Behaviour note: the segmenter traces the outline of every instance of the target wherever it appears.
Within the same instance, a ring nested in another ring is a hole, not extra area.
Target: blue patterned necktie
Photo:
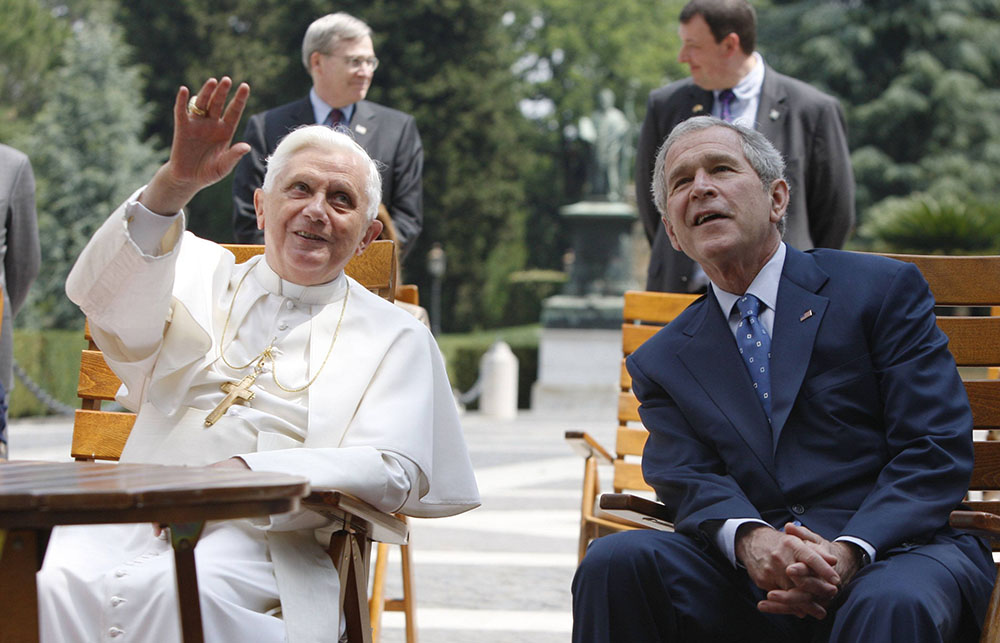
[[[722,119],[727,122],[732,122],[731,106],[736,99],[734,92],[729,88],[719,92],[718,99],[720,106],[720,115]]]
[[[736,333],[737,345],[750,375],[755,391],[769,421],[771,416],[770,409],[770,338],[758,317],[761,301],[751,293],[741,297],[736,303],[740,318]]]

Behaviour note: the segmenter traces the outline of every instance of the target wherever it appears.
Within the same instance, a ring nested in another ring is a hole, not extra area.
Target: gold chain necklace
[[[235,291],[228,311],[219,345],[219,356],[228,367],[236,371],[242,370],[253,365],[253,371],[237,383],[225,382],[220,386],[227,395],[205,420],[205,426],[211,426],[234,404],[240,404],[252,400],[255,395],[249,389],[261,372],[267,360],[271,360],[273,381],[283,391],[290,393],[300,392],[307,389],[315,382],[327,363],[337,339],[343,320],[350,291],[350,282],[346,281],[346,288],[343,302],[338,321],[330,345],[322,363],[314,375],[305,385],[293,388],[284,386],[277,378],[276,360],[274,354],[274,344],[277,338],[273,338],[267,347],[245,364],[241,366],[232,365],[224,355],[226,336],[237,296],[252,267],[241,278]]]

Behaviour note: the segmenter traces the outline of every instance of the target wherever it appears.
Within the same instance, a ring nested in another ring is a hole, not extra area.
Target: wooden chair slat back
[[[949,348],[958,366],[978,368],[1000,366],[1000,319],[994,306],[1000,304],[1000,256],[949,256],[885,255],[916,264],[929,284],[937,306],[961,308],[949,312],[964,313],[953,315],[940,314],[937,320],[938,326],[949,337]],[[981,431],[1000,428],[1000,380],[990,377],[978,378],[967,369],[965,376],[965,385],[973,415],[973,429]],[[1000,441],[975,439],[974,444],[974,465],[970,490],[987,492],[1000,490]],[[968,316],[971,307],[992,307],[985,315]],[[978,510],[993,505],[1000,510],[1000,502],[968,503]]]
[[[1000,256],[955,256],[892,254],[882,254],[885,256],[913,263],[917,266],[930,285],[933,294],[938,305],[947,306],[989,306],[1000,305]]]
[[[949,337],[949,348],[959,366],[1000,366],[1000,317],[979,317],[957,316],[949,317],[941,316],[937,319],[939,328]]]
[[[92,339],[88,323],[83,331],[90,347],[82,351],[77,393],[83,407],[75,412],[71,456],[76,459],[95,459],[118,460],[134,421],[134,413],[101,411],[101,402],[114,399],[121,382],[107,364]],[[366,248],[365,252],[352,258],[345,268],[345,272],[368,289],[392,302],[395,294],[395,261],[394,242],[387,240],[376,240]],[[264,252],[264,245],[223,244],[236,258],[238,264]]]
[[[641,455],[648,433],[642,426],[638,413],[639,404],[631,390],[631,379],[626,369],[624,359],[638,348],[642,343],[675,318],[696,299],[697,295],[643,291],[628,291],[624,296],[622,335],[622,346],[623,358],[620,374],[620,391],[618,405],[618,421],[619,427],[616,438],[616,460],[614,470],[613,488],[619,492],[628,490],[652,491],[643,479],[637,457]]]
[[[396,285],[396,262],[393,240],[380,239],[372,242],[361,255],[353,256],[344,269],[347,274],[373,292],[390,301],[394,301]],[[235,255],[237,263],[242,263],[251,258],[264,252],[264,246],[255,244],[221,244]]]

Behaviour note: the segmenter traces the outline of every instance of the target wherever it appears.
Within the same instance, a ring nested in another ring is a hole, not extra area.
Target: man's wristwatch
[[[859,554],[859,570],[867,566],[872,562],[869,553],[862,547],[856,543],[848,540],[843,540],[841,542],[848,544],[855,551]]]

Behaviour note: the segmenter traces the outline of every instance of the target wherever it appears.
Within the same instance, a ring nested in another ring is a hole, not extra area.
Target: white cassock
[[[229,251],[183,231],[183,216],[159,217],[135,202],[137,193],[110,216],[85,249],[67,280],[67,293],[88,316],[93,337],[123,384],[117,400],[139,414],[120,460],[166,464],[207,465],[239,454],[252,469],[306,475],[314,488],[333,488],[351,493],[381,509],[421,517],[449,516],[479,506],[479,497],[451,391],[437,345],[424,325],[343,274],[328,284],[306,287],[283,281],[260,256],[237,266]],[[206,641],[332,641],[339,630],[339,580],[323,546],[329,541],[318,515],[306,511],[254,521],[242,520],[208,524],[195,551]],[[176,641],[180,639],[170,542],[153,537],[151,525],[56,528],[38,581],[42,641]],[[273,341],[276,355],[254,383],[255,398],[246,406],[232,406],[213,427],[204,427],[204,418],[223,398],[221,383],[238,381],[252,370],[248,365]]]

